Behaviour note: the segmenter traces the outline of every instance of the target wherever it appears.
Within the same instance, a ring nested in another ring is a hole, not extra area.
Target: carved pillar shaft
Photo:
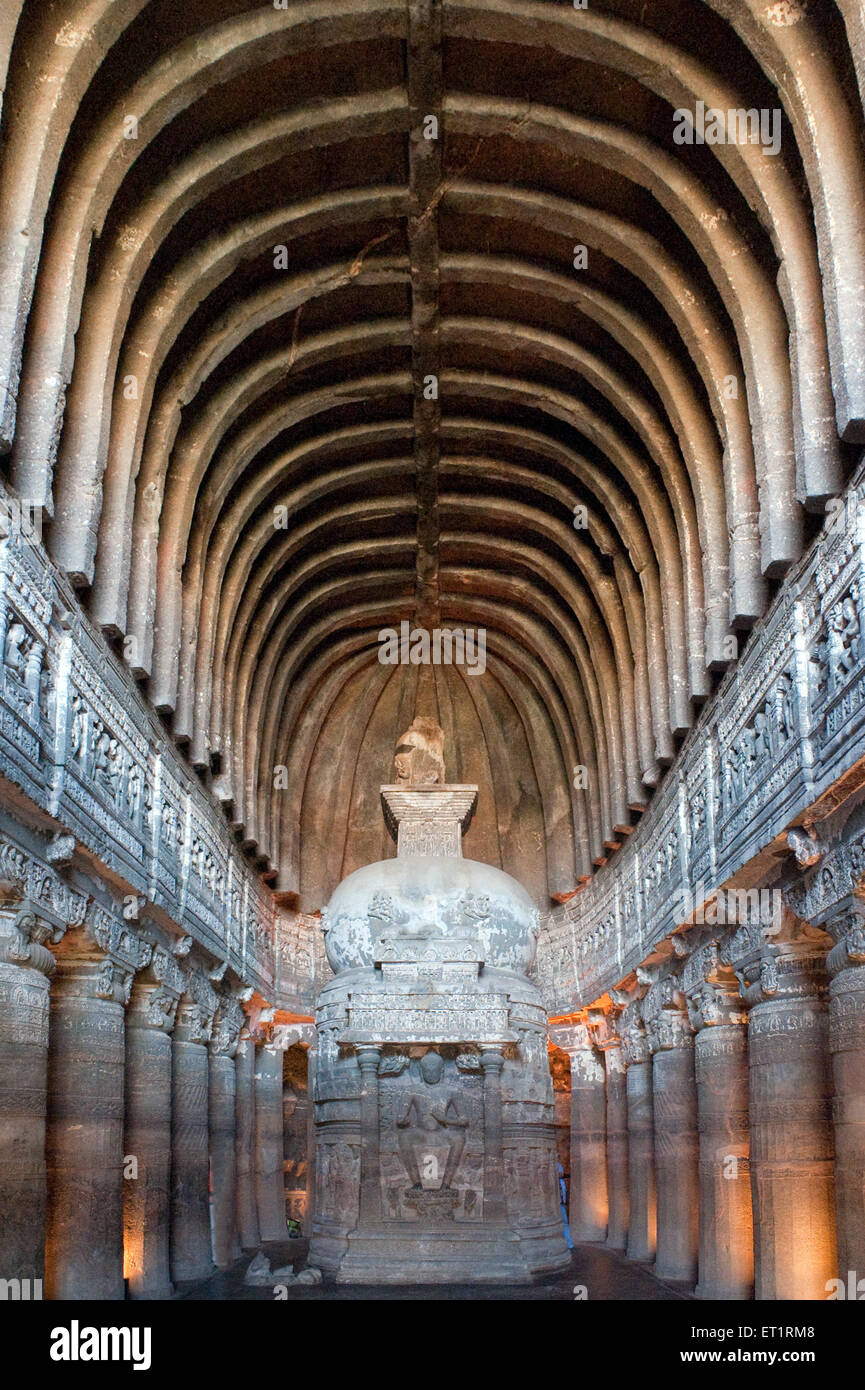
[[[658,1047],[653,1056],[654,1141],[657,1182],[657,1248],[655,1270],[657,1276],[672,1281],[693,1284],[697,1279],[699,1190],[697,1104],[693,1038],[685,1018],[675,1011],[661,1012],[657,1027]]]
[[[484,1116],[484,1199],[483,1208],[485,1221],[504,1222],[506,1218],[506,1209],[504,1193],[501,1078],[504,1060],[500,1051],[484,1047],[481,1052],[481,1062],[484,1077],[483,1090]]]
[[[786,940],[768,943],[762,938],[755,952],[752,929],[742,929],[733,940],[733,961],[742,986],[742,996],[751,1006],[749,1021],[751,1143],[755,1249],[755,1297],[761,1300],[806,1300],[826,1298],[827,1281],[836,1274],[831,1093],[826,1002],[825,947],[815,946],[803,924],[788,931]]]
[[[748,1052],[746,1027],[741,1024],[704,1028],[695,1039],[695,1057],[698,1103],[700,1195],[699,1268],[698,1297],[709,1299],[749,1299],[753,1291],[753,1225],[750,1176],[750,1140],[748,1110]]]
[[[834,1086],[835,1181],[839,1276],[844,1280],[850,1270],[861,1276],[865,1268],[865,962],[865,924],[856,917],[848,933],[829,954],[829,966],[833,973],[829,994],[829,1034]]]
[[[378,1073],[381,1049],[376,1047],[364,1047],[359,1049],[357,1054],[361,1077],[360,1111],[362,1140],[360,1160],[360,1188],[359,1209],[360,1225],[370,1225],[381,1219],[379,1078]]]
[[[50,979],[55,969],[52,953],[33,935],[38,935],[36,917],[23,906],[0,910],[0,1206],[4,1215],[0,1225],[0,1270],[6,1279],[44,1279],[46,1189],[45,1142]]]
[[[629,1219],[626,1253],[628,1260],[650,1261],[654,1255],[656,1231],[656,1200],[653,1144],[652,1067],[645,1036],[636,1037],[636,1029],[630,1028],[626,1042],[628,1061],[626,1080],[628,1136]]]
[[[48,1210],[46,1240],[46,1283],[48,1296],[55,1300],[120,1300],[123,1296],[124,1001],[132,980],[106,958],[97,960],[61,955],[52,989],[48,1081],[48,1118],[46,1142],[48,1182]]]
[[[569,1221],[572,1239],[583,1242],[602,1241],[606,1238],[608,1200],[607,1187],[606,1122],[605,1074],[603,1056],[593,1047],[588,1028],[582,1027],[569,1049],[571,1070],[571,1176]]]
[[[212,1199],[212,1236],[213,1258],[218,1268],[229,1268],[233,1259],[235,1226],[236,1160],[236,1083],[234,1059],[230,1052],[212,1049],[209,1056],[209,1117]]]
[[[683,970],[690,1021],[696,1032],[694,1051],[697,1100],[699,1157],[699,1243],[697,1296],[706,1299],[748,1299],[753,1293],[753,1230],[750,1173],[749,1093],[747,1015],[732,968],[721,961],[718,941],[713,939],[688,956]]]
[[[236,1201],[237,1221],[240,1243],[244,1249],[257,1249],[260,1243],[260,1234],[255,1193],[255,1096],[254,1092],[255,1042],[247,1035],[241,1037],[235,1059],[236,1081]]]
[[[124,1180],[124,1271],[131,1298],[168,1298],[172,1291],[169,1255],[171,1172],[172,1046],[170,1035],[179,995],[157,982],[143,981],[135,983],[127,1016],[126,1053],[126,1100],[125,1153],[135,1164]]]
[[[262,1241],[284,1240],[286,1236],[283,1131],[283,1052],[270,1046],[260,1046],[256,1056],[255,1089],[256,1163],[255,1171],[258,1218]]]
[[[309,1047],[307,1056],[308,1060],[307,1081],[309,1103],[307,1113],[307,1196],[306,1217],[303,1230],[303,1234],[311,1234],[313,1227],[316,1186],[316,1168],[317,1154],[315,1112],[315,1078],[317,1058],[317,1049],[314,1044]]]
[[[606,1245],[612,1250],[624,1250],[627,1243],[629,1210],[628,1155],[628,1116],[625,1063],[620,1040],[611,1040],[603,1045],[606,1080],[606,1147],[607,1181],[609,1207]]]
[[[209,1125],[208,1106],[209,1070],[207,1042],[210,1030],[210,1019],[187,994],[181,1002],[172,1043],[172,1183],[171,1206],[171,1274],[175,1281],[203,1279],[212,1272],[209,1202]]]

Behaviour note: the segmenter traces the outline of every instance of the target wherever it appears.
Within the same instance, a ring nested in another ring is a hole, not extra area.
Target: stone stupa
[[[356,870],[339,885],[323,915],[327,956],[336,975],[318,997],[315,1075],[316,1203],[309,1262],[340,1283],[408,1283],[523,1282],[569,1264],[559,1209],[552,1087],[547,1057],[546,1018],[538,991],[528,978],[539,928],[539,915],[523,886],[497,868],[462,858],[461,841],[477,802],[477,787],[445,784],[441,728],[431,719],[416,719],[396,748],[396,783],[381,787],[384,815],[397,841],[397,857]]]

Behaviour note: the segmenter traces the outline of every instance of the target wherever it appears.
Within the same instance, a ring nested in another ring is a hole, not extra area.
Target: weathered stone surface
[[[753,1224],[750,1173],[749,1082],[747,1016],[732,969],[721,962],[717,940],[712,939],[687,957],[683,971],[690,1021],[696,1032],[694,1043],[699,1139],[699,1244],[697,1296],[706,1299],[747,1299],[753,1295]]]
[[[149,970],[134,983],[126,1020],[125,1119],[124,1152],[135,1164],[134,1172],[124,1179],[124,1273],[131,1298],[167,1298],[172,1292],[169,1251],[171,1216],[172,1102],[173,1075],[171,1034],[184,981],[178,967],[167,951],[156,949]]]
[[[755,1244],[755,1296],[759,1299],[817,1299],[825,1297],[837,1262],[833,1170],[834,1144],[831,1122],[831,1072],[828,1052],[827,981],[825,970],[827,937],[790,918],[767,942],[762,927],[740,928],[730,945],[730,954],[749,1013],[751,1161]]]
[[[209,1070],[208,1047],[212,1026],[212,1009],[196,1000],[194,993],[186,992],[181,1001],[172,1038],[172,1138],[171,1161],[171,1276],[174,1281],[194,1280],[206,1277],[213,1269],[209,1207]]]
[[[670,1020],[660,1020],[658,1026],[658,1047],[653,1056],[652,1073],[655,1166],[657,1181],[657,1248],[655,1270],[660,1278],[693,1285],[697,1279],[699,1191],[697,1098],[693,1038],[681,1014]]]
[[[229,1268],[233,1261],[235,1250],[237,1171],[236,1109],[237,1103],[235,1056],[244,1019],[243,1011],[233,999],[222,999],[218,1006],[209,1048],[208,1099],[212,1244],[214,1262],[218,1268]]]
[[[284,1240],[286,1233],[284,1178],[283,1117],[283,1072],[282,1051],[274,1046],[262,1045],[257,1048],[255,1059],[255,1189],[260,1240],[269,1241]]]
[[[835,1187],[839,1274],[844,1279],[848,1270],[857,1270],[865,1264],[865,936],[862,918],[857,914],[842,923],[846,929],[829,955],[829,966],[833,973],[829,991],[829,1046],[832,1058],[834,1089],[833,1109],[835,1152]]]
[[[19,902],[0,907],[0,1178],[3,1219],[0,1223],[0,1264],[7,1279],[43,1280],[46,1196],[45,1141],[50,979],[54,972],[54,958],[43,941],[50,938],[50,927],[39,920],[30,902]]]
[[[594,1047],[591,1030],[585,1023],[569,1028],[551,1027],[551,1036],[556,1045],[568,1053],[570,1061],[570,1197],[568,1213],[571,1236],[576,1242],[604,1241],[607,1231],[606,1104],[603,1054]]]
[[[46,1148],[48,1199],[46,1226],[46,1290],[50,1298],[64,1300],[123,1299],[124,1010],[132,974],[109,957],[93,958],[93,952],[74,950],[64,942],[52,986]]]
[[[620,1038],[612,1031],[599,1045],[603,1049],[606,1080],[606,1154],[608,1199],[607,1246],[613,1250],[626,1250],[629,1224],[629,1143],[626,1065]]]
[[[626,1249],[627,1258],[648,1263],[653,1258],[656,1246],[657,1206],[655,1158],[653,1139],[653,1094],[651,1053],[642,1020],[628,1018],[627,1010],[623,1020],[625,1031],[627,1129],[628,1177],[628,1235]]]
[[[245,1250],[259,1248],[260,1236],[255,1189],[255,1041],[246,1033],[241,1033],[235,1058],[236,1078],[236,1209],[240,1245]]]

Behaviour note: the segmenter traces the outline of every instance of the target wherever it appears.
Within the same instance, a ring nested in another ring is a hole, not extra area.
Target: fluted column
[[[0,1211],[0,1275],[7,1279],[43,1280],[44,1274],[46,1196],[45,1144],[50,981],[55,969],[54,958],[44,942],[52,938],[52,928],[36,915],[32,904],[26,901],[0,908]]]
[[[694,1284],[697,1279],[699,1186],[697,1104],[693,1033],[685,1011],[685,1001],[676,981],[668,978],[653,986],[645,1006],[652,1011],[654,1154],[657,1186],[657,1237],[655,1275],[673,1282]],[[658,994],[663,1002],[656,1008]]]
[[[636,1261],[649,1261],[654,1257],[656,1232],[656,1193],[653,1146],[652,1069],[649,1043],[642,1020],[632,1012],[635,1006],[631,1006],[626,1012],[629,1022],[623,1031],[627,1069],[626,1079],[628,1136],[629,1216],[626,1258]]]
[[[245,1030],[240,1037],[235,1058],[236,1090],[236,1199],[237,1224],[240,1244],[243,1249],[258,1249],[260,1238],[255,1190],[255,1106],[254,1083],[256,1042]]]
[[[829,970],[832,977],[829,992],[829,1036],[834,1086],[835,1182],[839,1278],[846,1279],[850,1270],[865,1278],[865,921],[857,911],[831,927],[838,940],[828,957]]]
[[[57,968],[51,994],[47,1135],[46,1140],[48,1199],[46,1238],[46,1287],[49,1298],[63,1300],[118,1300],[124,1297],[123,1260],[123,1205],[125,1005],[130,995],[135,968],[146,964],[152,949],[100,910],[89,928],[68,932],[56,952]]]
[[[826,1298],[828,1280],[836,1276],[836,1255],[831,1108],[831,1074],[828,1050],[827,980],[825,962],[828,937],[786,914],[783,922],[772,925],[770,937],[759,925],[739,928],[730,945],[730,958],[739,980],[742,996],[749,1007],[750,1109],[755,1248],[755,1297],[762,1300],[817,1300]]]
[[[605,1074],[602,1054],[594,1046],[591,1029],[584,1023],[567,1026],[555,1026],[550,1029],[552,1041],[569,1055],[571,1078],[570,1146],[571,1153],[569,1226],[573,1240],[584,1242],[604,1241],[607,1231],[606,1113]]]
[[[208,1044],[211,1032],[213,1013],[207,1001],[195,997],[204,992],[200,983],[195,992],[187,992],[181,1000],[172,1041],[172,1124],[171,1274],[174,1281],[205,1279],[212,1271],[211,1241],[209,1209],[209,1075]]]
[[[683,978],[687,994],[690,1020],[696,1031],[695,1044],[699,1155],[699,1243],[697,1296],[704,1299],[744,1300],[753,1294],[753,1223],[751,1203],[747,1016],[733,971],[721,963],[717,941],[710,941],[687,958]]]
[[[236,1218],[235,1202],[237,1179],[236,1146],[236,1073],[234,1060],[243,1019],[243,1011],[233,998],[222,998],[217,1008],[209,1049],[209,1123],[212,1202],[211,1217],[213,1259],[218,1268],[228,1268],[233,1261]]]
[[[606,1161],[608,1202],[607,1247],[614,1250],[624,1250],[627,1243],[629,1199],[628,1174],[628,1145],[626,1065],[621,1039],[616,1030],[615,1022],[608,1019],[598,1030],[598,1045],[603,1053],[606,1083]]]
[[[284,1240],[286,1235],[283,1131],[283,1051],[267,1044],[257,1048],[255,1076],[256,1165],[255,1170],[258,1219],[262,1241]]]
[[[126,1087],[124,1152],[129,1161],[124,1181],[124,1271],[131,1298],[169,1298],[172,1292],[169,1255],[171,1169],[172,1055],[171,1033],[184,980],[178,965],[163,947],[156,947],[149,968],[134,982],[127,1017],[125,1076]]]

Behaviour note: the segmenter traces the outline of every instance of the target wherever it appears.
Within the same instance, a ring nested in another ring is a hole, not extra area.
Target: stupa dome
[[[540,916],[525,888],[513,877],[493,866],[460,857],[402,856],[361,867],[340,883],[323,914],[327,957],[335,972],[376,964],[376,944],[383,938],[429,938],[479,941],[485,965],[526,973],[534,960]]]

